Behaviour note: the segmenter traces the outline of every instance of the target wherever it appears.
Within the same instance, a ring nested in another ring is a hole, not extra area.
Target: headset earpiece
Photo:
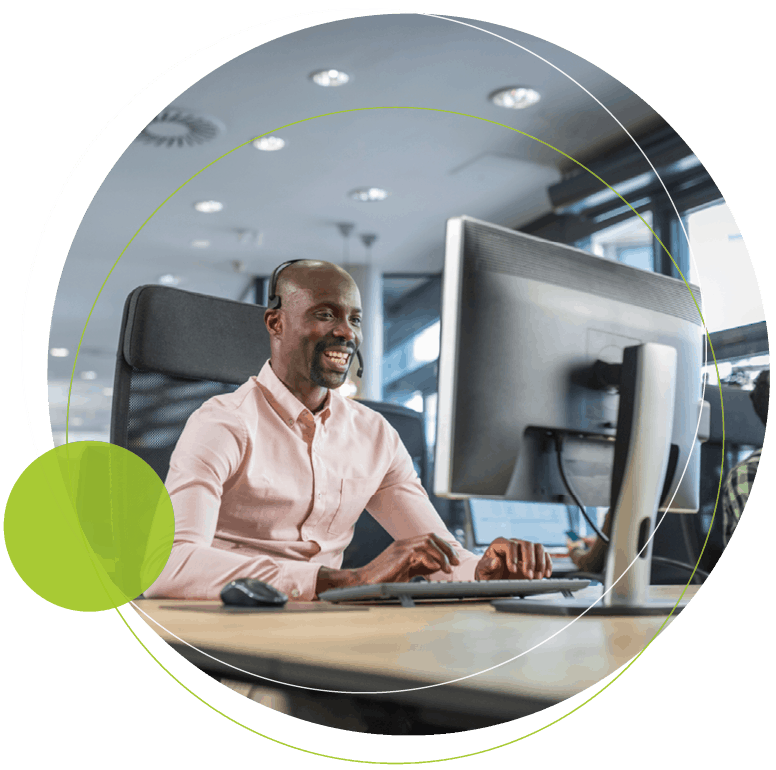
[[[276,295],[277,283],[278,277],[282,270],[290,265],[303,260],[299,259],[295,259],[286,262],[276,267],[271,276],[270,283],[267,308],[272,310],[280,308],[281,303],[281,298]]]

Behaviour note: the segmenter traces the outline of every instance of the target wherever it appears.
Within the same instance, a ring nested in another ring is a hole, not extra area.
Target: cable
[[[694,565],[687,564],[670,558],[652,555],[652,561],[655,562],[677,567],[684,569],[690,572],[694,571],[696,576],[702,576],[704,579],[709,577],[709,573],[702,570]]]
[[[601,532],[596,525],[592,522],[579,498],[576,494],[566,476],[562,460],[562,448],[563,438],[560,433],[556,432],[553,435],[555,444],[560,474],[564,484],[569,494],[573,499],[585,519],[590,526],[601,540],[608,544],[610,542],[608,537]],[[652,561],[684,569],[692,573],[694,570],[695,576],[701,576],[705,579],[709,576],[708,573],[693,565],[665,557],[652,555]],[[587,577],[592,573],[579,573]],[[686,539],[685,542],[689,551],[689,543]]]
[[[593,522],[587,513],[584,506],[573,489],[566,475],[562,459],[562,448],[563,438],[560,433],[556,432],[553,435],[555,444],[559,471],[563,482],[569,494],[579,508],[582,515],[591,528],[602,541],[608,544],[609,540]]]

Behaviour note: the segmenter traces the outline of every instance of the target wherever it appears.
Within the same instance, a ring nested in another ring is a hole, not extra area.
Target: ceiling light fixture
[[[158,283],[162,285],[169,286],[177,286],[180,282],[180,278],[171,274],[164,274],[158,278]]]
[[[198,145],[211,140],[225,130],[225,126],[218,120],[209,116],[200,115],[173,107],[169,107],[153,119],[137,138],[139,141],[161,147],[178,147]]]
[[[371,187],[367,188],[357,188],[348,193],[348,197],[354,200],[367,202],[372,201],[380,201],[385,199],[389,194],[386,190],[376,187]]]
[[[50,353],[52,357],[67,357],[69,354],[69,350],[66,348],[51,348]]]
[[[198,201],[194,204],[194,208],[198,211],[204,213],[213,213],[221,211],[224,207],[221,202],[213,200]]]
[[[190,242],[191,247],[201,249],[208,248],[211,244],[209,240],[200,239],[198,240],[194,240]]]
[[[81,379],[86,380],[95,380],[97,377],[97,373],[94,371],[88,370],[86,371],[82,371],[80,374]]]
[[[511,88],[501,89],[491,94],[489,98],[496,106],[513,109],[523,109],[532,106],[540,100],[541,96],[536,90],[528,87],[509,87]]]
[[[350,76],[346,73],[335,69],[327,69],[311,73],[310,78],[317,84],[324,87],[334,87],[344,85],[350,80]]]
[[[285,145],[285,140],[276,136],[263,136],[254,140],[252,143],[255,148],[259,150],[271,152],[281,150]]]

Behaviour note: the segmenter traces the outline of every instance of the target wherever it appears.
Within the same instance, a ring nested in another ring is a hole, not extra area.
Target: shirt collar
[[[271,406],[286,424],[293,425],[304,413],[311,414],[305,405],[299,401],[281,380],[277,377],[268,359],[255,379],[262,388]],[[328,390],[326,398],[322,407],[313,417],[325,423],[330,416],[341,408],[340,400],[342,396],[335,391]]]

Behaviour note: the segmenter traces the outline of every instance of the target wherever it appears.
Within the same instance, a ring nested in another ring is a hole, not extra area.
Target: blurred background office
[[[704,314],[723,385],[745,392],[769,362],[764,314],[755,276],[733,216],[701,161],[662,118],[626,87],[586,61],[545,41],[495,25],[411,15],[356,18],[297,32],[233,59],[182,93],[131,144],[105,180],[79,228],[62,275],[52,319],[49,366],[49,402],[55,444],[87,439],[108,441],[115,356],[124,299],[136,286],[155,283],[263,305],[272,268],[290,258],[320,258],[344,265],[359,283],[366,312],[365,377],[343,386],[351,396],[402,405],[423,415],[430,463],[435,443],[441,283],[446,218],[463,214],[578,247],[607,258],[701,284]],[[508,502],[481,512],[479,537],[463,504],[433,499],[444,519],[473,548],[509,521],[529,539],[553,526],[560,536],[571,520],[586,535],[585,523],[567,509]],[[744,440],[704,454],[704,505],[693,523],[696,542],[701,544],[711,524],[718,476],[753,449]],[[615,188],[639,213],[641,218],[576,161]],[[711,566],[723,547],[712,538],[704,565]],[[709,385],[719,384],[713,361],[705,369]]]

